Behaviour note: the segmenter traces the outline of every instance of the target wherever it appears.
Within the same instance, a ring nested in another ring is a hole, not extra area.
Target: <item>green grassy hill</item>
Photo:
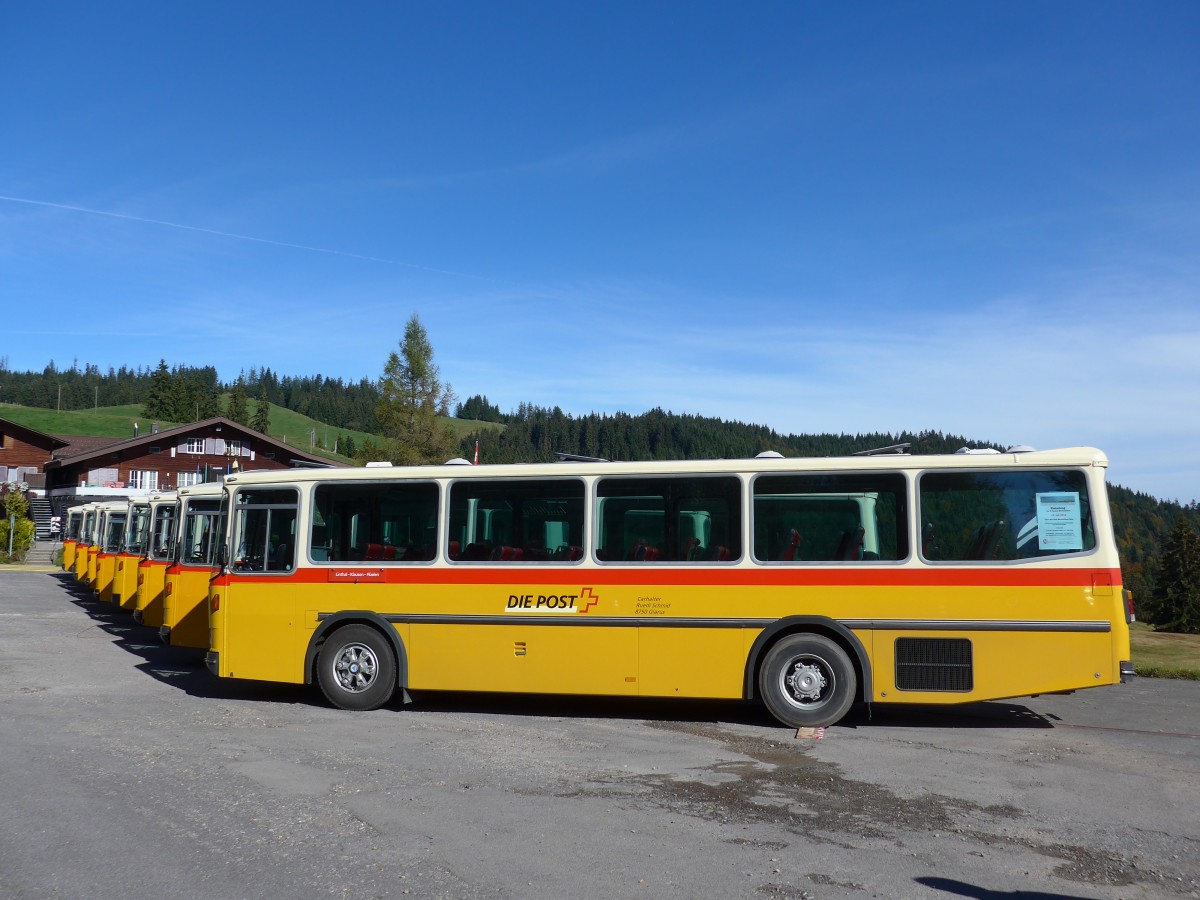
[[[141,405],[108,407],[79,411],[61,411],[8,404],[2,404],[0,408],[0,417],[47,434],[119,437],[132,437],[134,422],[140,422],[143,429],[148,429],[150,422],[141,415]],[[158,423],[164,427],[173,427],[175,423]]]
[[[138,404],[85,410],[61,411],[0,403],[0,417],[47,434],[68,436],[77,435],[128,438],[133,436],[134,423],[138,423],[144,435],[153,422],[144,416]],[[331,452],[336,443],[340,448],[345,437],[349,436],[359,448],[369,439],[377,443],[381,440],[373,434],[334,427],[271,403],[269,436],[306,452],[350,463],[350,458]],[[503,429],[503,425],[453,418],[445,418],[458,438],[481,428]],[[171,428],[184,423],[157,421],[161,429]],[[250,415],[257,410],[258,401],[249,400]]]

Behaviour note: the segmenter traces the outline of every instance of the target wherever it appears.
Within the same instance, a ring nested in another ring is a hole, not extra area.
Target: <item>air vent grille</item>
[[[963,638],[897,638],[895,645],[896,671],[896,686],[898,690],[940,692],[970,692],[973,688],[973,654],[970,640]]]

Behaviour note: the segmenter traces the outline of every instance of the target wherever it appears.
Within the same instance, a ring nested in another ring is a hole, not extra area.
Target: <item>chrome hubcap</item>
[[[830,685],[832,674],[816,660],[806,659],[798,659],[784,672],[782,678],[785,696],[798,706],[809,706],[820,703],[826,690]]]
[[[341,688],[352,693],[359,693],[369,688],[374,681],[378,670],[378,661],[373,651],[364,644],[355,643],[344,646],[333,663],[333,672]]]

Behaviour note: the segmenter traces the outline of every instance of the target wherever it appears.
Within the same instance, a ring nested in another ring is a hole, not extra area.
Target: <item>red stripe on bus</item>
[[[257,575],[224,573],[212,581],[214,585],[279,583],[328,584],[330,572],[339,572],[338,582],[354,581],[353,573],[358,572],[366,582],[379,583],[381,571],[387,584],[414,584],[463,585],[566,582],[620,585],[756,586],[971,587],[1091,587],[1097,583],[1121,588],[1120,569],[944,569],[894,570],[797,569],[783,568],[744,569],[556,568],[530,567],[430,568],[349,566],[300,569],[290,574]]]

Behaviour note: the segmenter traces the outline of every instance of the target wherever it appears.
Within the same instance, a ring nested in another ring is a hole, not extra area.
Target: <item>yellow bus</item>
[[[117,556],[113,590],[113,600],[123,608],[132,611],[136,609],[140,560],[144,557],[148,542],[150,505],[148,499],[139,498],[128,501],[128,509],[121,549]]]
[[[149,500],[149,528],[146,551],[138,565],[138,581],[136,605],[133,614],[133,621],[156,629],[162,625],[163,600],[166,574],[174,541],[179,503],[175,491],[151,493]]]
[[[76,580],[90,586],[89,574],[90,566],[90,560],[94,552],[95,542],[95,531],[97,516],[96,503],[82,504],[80,535],[76,545],[76,552],[74,565]]]
[[[1119,683],[1130,677],[1129,619],[1105,490],[1106,456],[1096,449],[1076,448],[1052,451],[786,459],[774,453],[747,460],[367,468],[236,474],[225,478],[227,537],[209,590],[210,642],[206,663],[216,676],[318,684],[332,705],[350,709],[375,709],[401,691],[515,692],[757,700],[788,726],[824,726],[840,720],[854,703],[948,704],[1061,692]]]
[[[93,591],[102,602],[113,602],[113,594],[117,557],[122,548],[128,509],[128,501],[113,501],[98,504],[98,516],[97,533],[98,539],[94,580],[92,584]]]
[[[221,483],[207,483],[179,489],[179,508],[177,514],[177,536],[165,574],[165,585],[162,604],[162,624],[158,633],[163,641],[172,645],[206,649],[209,642],[208,605],[208,586],[216,556],[223,492]]]
[[[74,573],[74,560],[82,526],[83,514],[83,504],[68,508],[66,518],[66,526],[64,530],[62,568],[64,572]]]

